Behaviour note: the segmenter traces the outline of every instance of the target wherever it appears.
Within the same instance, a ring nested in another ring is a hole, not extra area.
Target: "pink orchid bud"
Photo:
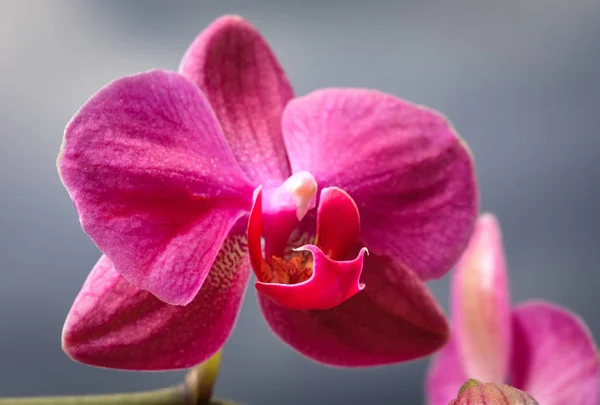
[[[540,405],[532,396],[525,392],[505,384],[483,383],[477,380],[470,379],[460,388],[457,399],[451,401],[448,405]]]

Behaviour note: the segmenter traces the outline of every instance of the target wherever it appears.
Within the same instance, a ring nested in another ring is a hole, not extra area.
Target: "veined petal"
[[[255,285],[257,290],[286,308],[299,310],[314,309],[323,310],[333,308],[356,294],[365,287],[359,281],[363,266],[363,259],[367,249],[363,248],[354,260],[344,261],[338,261],[330,259],[315,245],[307,245],[295,250],[311,252],[313,259],[313,271],[311,276],[308,280],[295,284],[270,283],[257,281]]]
[[[180,65],[180,72],[198,85],[207,96],[217,116],[234,154],[242,168],[250,178],[258,184],[280,183],[291,174],[281,134],[281,116],[284,106],[293,96],[293,91],[279,63],[266,42],[255,28],[238,16],[224,16],[214,22],[197,37],[188,50]]]
[[[243,236],[231,236],[224,244],[210,274],[196,297],[186,306],[175,306],[164,303],[146,291],[141,290],[129,283],[116,271],[107,257],[103,256],[91,272],[68,315],[63,332],[63,350],[75,360],[89,365],[127,370],[165,370],[191,367],[207,359],[222,347],[233,329],[250,274],[246,256]]]
[[[458,391],[468,377],[463,368],[462,362],[455,336],[451,336],[450,341],[435,355],[429,367],[426,380],[426,393],[428,405],[447,405],[452,399],[456,398]]]
[[[468,377],[488,382],[502,383],[506,379],[509,365],[511,342],[511,312],[506,270],[500,228],[495,217],[489,213],[479,217],[473,237],[452,278],[451,308],[452,326],[455,333],[465,372]]]
[[[83,227],[102,252],[110,258],[118,272],[139,288],[147,290],[169,304],[188,304],[200,288],[222,243],[233,225],[250,207],[253,188],[235,160],[221,132],[209,104],[195,85],[177,73],[156,70],[116,80],[94,95],[75,116],[67,127],[58,165],[62,180],[75,204]]]
[[[410,360],[430,354],[444,345],[448,337],[448,328],[443,313],[424,283],[411,271],[388,258],[369,255],[364,258],[364,271],[361,279],[367,287],[358,294],[338,306],[328,310],[299,311],[282,307],[269,298],[259,293],[259,303],[270,328],[284,341],[301,353],[321,363],[338,366],[353,367],[389,364]]]
[[[565,309],[545,302],[533,301],[516,306],[513,313],[513,339],[512,384],[531,393],[542,405],[598,405],[600,398],[600,359],[592,336],[587,327],[579,317]]]
[[[345,190],[354,199],[361,213],[361,238],[372,252],[391,256],[410,267],[423,279],[437,278],[445,274],[455,263],[466,246],[473,229],[478,207],[476,184],[472,159],[466,147],[444,117],[429,109],[417,106],[380,92],[356,89],[326,89],[292,100],[286,107],[283,117],[283,135],[293,172],[304,170],[312,173],[320,187],[337,186]]]

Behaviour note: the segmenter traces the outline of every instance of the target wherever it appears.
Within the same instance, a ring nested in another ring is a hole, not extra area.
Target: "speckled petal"
[[[128,370],[165,370],[191,367],[207,359],[223,346],[232,330],[240,308],[250,272],[245,251],[245,240],[241,235],[229,237],[224,244],[211,271],[198,294],[187,306],[175,306],[167,304],[129,283],[116,271],[107,257],[103,256],[95,266],[70,310],[63,331],[63,348],[68,355],[75,360],[89,365]]]

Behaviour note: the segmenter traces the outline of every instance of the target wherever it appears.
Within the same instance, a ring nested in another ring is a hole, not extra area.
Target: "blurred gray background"
[[[565,305],[581,315],[599,338],[600,224],[600,149],[600,1],[529,0],[496,2],[460,1],[207,1],[0,1],[0,395],[68,394],[139,390],[179,383],[183,373],[135,373],[96,369],[71,362],[60,350],[60,333],[66,313],[99,253],[80,228],[76,212],[56,173],[55,162],[65,124],[90,95],[114,78],[155,67],[175,70],[184,51],[199,31],[222,13],[240,13],[258,28],[272,45],[299,95],[326,86],[373,87],[435,108],[447,114],[475,153],[483,208],[497,213],[503,226],[514,302],[537,296]],[[409,404],[422,404],[426,360],[397,366],[362,370],[344,370],[322,367],[298,355],[270,333],[257,310],[254,294],[248,294],[237,328],[225,349],[217,395],[257,405],[336,404]],[[431,283],[436,295],[447,309],[448,278]]]

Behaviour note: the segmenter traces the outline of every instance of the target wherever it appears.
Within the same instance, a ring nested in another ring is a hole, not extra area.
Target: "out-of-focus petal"
[[[116,271],[107,257],[102,256],[85,283],[68,316],[63,331],[63,350],[75,360],[89,365],[130,370],[161,370],[187,368],[206,360],[222,347],[234,326],[250,274],[246,256],[243,237],[235,236],[227,239],[211,271],[198,294],[187,306],[175,306],[164,303],[146,291],[141,290],[129,283]]]
[[[407,265],[423,279],[437,278],[445,274],[455,263],[466,246],[473,229],[478,207],[478,201],[473,163],[469,151],[443,116],[429,109],[417,106],[380,92],[356,89],[324,89],[293,100],[286,107],[283,117],[283,134],[293,171],[306,170],[313,174],[320,187],[336,186],[342,188],[354,199],[361,213],[361,238],[373,253],[388,255]]]
[[[325,310],[335,307],[361,291],[365,287],[359,281],[363,266],[364,255],[367,249],[362,249],[354,260],[344,261],[336,261],[328,258],[316,245],[306,245],[296,250],[303,251],[311,251],[313,259],[312,266],[313,270],[311,276],[308,280],[294,284],[287,284],[264,282],[257,281],[255,285],[257,290],[272,299],[280,305],[290,309],[303,310],[312,309]]]
[[[327,310],[298,311],[285,308],[259,293],[260,306],[272,330],[284,341],[301,353],[316,361],[330,365],[350,367],[369,366],[395,363],[421,357],[430,354],[445,344],[448,338],[448,326],[439,306],[423,282],[411,271],[388,258],[369,255],[364,258],[364,269],[361,281],[365,283],[366,288],[337,307]]]
[[[279,183],[289,176],[290,170],[281,134],[281,116],[284,106],[293,96],[293,91],[280,65],[268,45],[255,28],[238,16],[224,16],[215,21],[197,37],[188,50],[180,65],[180,72],[198,85],[207,96],[220,122],[226,137],[238,162],[251,179],[259,184]]]
[[[177,73],[156,70],[116,80],[97,93],[85,104],[68,125],[58,165],[62,179],[76,206],[83,228],[124,277],[139,288],[146,289],[167,303],[186,304],[192,300],[201,286],[223,241],[236,220],[251,207],[252,190],[249,181],[236,162],[221,132],[209,104],[195,85]]]
[[[457,399],[451,401],[448,405],[539,405],[540,403],[528,393],[505,384],[487,383],[474,383],[470,380],[460,392]],[[541,404],[545,404],[543,401]]]
[[[456,341],[456,337],[452,336],[447,344],[436,354],[431,363],[428,372],[426,382],[427,405],[447,405],[452,399],[456,398],[460,388],[468,377],[464,370]]]
[[[544,302],[532,301],[520,305],[513,311],[513,337],[512,384],[531,393],[542,405],[597,405],[600,401],[600,359],[592,336],[587,327],[579,317],[563,308]]]
[[[506,270],[500,228],[496,218],[490,214],[484,214],[478,220],[473,237],[452,278],[451,311],[453,329],[456,335],[458,348],[461,354],[464,369],[468,377],[484,381],[502,383],[506,380],[510,359],[511,337],[511,312]]]

